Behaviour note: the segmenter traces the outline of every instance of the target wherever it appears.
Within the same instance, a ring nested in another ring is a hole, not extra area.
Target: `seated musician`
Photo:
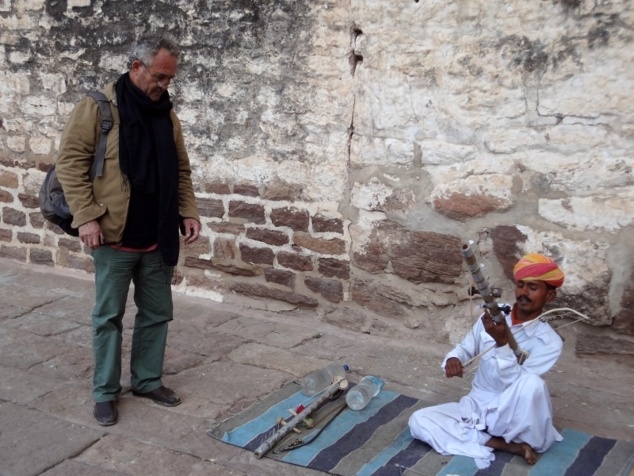
[[[409,426],[412,436],[427,443],[442,455],[461,455],[473,457],[479,469],[487,468],[494,459],[493,450],[505,451],[523,456],[529,465],[536,463],[536,453],[544,452],[556,441],[563,440],[552,424],[552,408],[547,386],[540,376],[549,370],[557,362],[562,350],[562,340],[547,322],[531,321],[541,315],[544,305],[556,298],[556,289],[563,284],[564,274],[553,260],[539,254],[529,254],[520,259],[514,268],[515,293],[516,301],[510,313],[497,324],[486,310],[466,337],[446,357],[442,365],[447,378],[463,376],[463,364],[487,349],[492,349],[481,355],[478,369],[473,379],[471,392],[459,401],[417,410],[409,419]],[[507,331],[509,327],[519,348],[530,355],[521,365],[510,346]]]

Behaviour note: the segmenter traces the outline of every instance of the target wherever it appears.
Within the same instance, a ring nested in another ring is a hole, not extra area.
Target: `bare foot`
[[[516,454],[524,457],[526,461],[529,465],[533,465],[536,463],[537,459],[536,455],[534,451],[531,446],[526,443],[510,443],[508,451],[514,454]]]
[[[506,443],[501,437],[492,437],[486,444],[486,445],[496,450],[508,452],[524,457],[525,461],[530,465],[534,465],[537,460],[536,454],[531,446],[526,443]]]

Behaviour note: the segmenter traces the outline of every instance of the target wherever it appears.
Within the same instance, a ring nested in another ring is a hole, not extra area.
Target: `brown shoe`
[[[156,403],[165,406],[172,407],[176,406],[182,403],[181,398],[172,390],[166,387],[162,386],[158,388],[149,392],[142,393],[134,390],[132,390],[132,394],[135,396],[152,399],[151,400]]]
[[[118,416],[116,405],[114,401],[108,401],[104,402],[97,402],[94,407],[93,414],[98,424],[104,426],[108,426],[113,425],[117,422]]]

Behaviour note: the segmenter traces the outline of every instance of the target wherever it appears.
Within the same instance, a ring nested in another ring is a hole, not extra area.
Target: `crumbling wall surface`
[[[417,335],[455,341],[478,312],[466,292],[470,285],[459,248],[468,239],[478,243],[486,273],[504,291],[503,300],[512,301],[511,268],[521,254],[536,251],[554,257],[568,274],[556,305],[581,311],[595,323],[633,336],[634,268],[634,111],[634,5],[626,0],[446,1],[413,0],[401,2],[358,0],[313,2],[298,0],[188,2],[180,1],[146,2],[0,0],[0,256],[38,264],[92,270],[91,260],[78,242],[43,221],[37,210],[37,189],[55,156],[59,136],[73,105],[86,91],[114,79],[126,69],[129,46],[137,35],[151,30],[171,32],[182,43],[183,55],[173,92],[175,107],[184,125],[203,228],[202,240],[182,252],[177,290],[209,298],[284,309],[303,307],[317,310],[318,318],[364,332],[388,335]]]

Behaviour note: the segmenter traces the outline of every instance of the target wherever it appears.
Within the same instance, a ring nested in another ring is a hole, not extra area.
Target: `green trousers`
[[[137,309],[133,332],[130,364],[132,389],[141,392],[148,392],[162,386],[161,378],[169,321],[173,320],[173,307],[171,289],[171,267],[164,266],[159,251],[141,253],[120,251],[107,246],[102,246],[92,252],[94,261],[96,293],[95,307],[92,315],[94,364],[93,385],[93,395],[95,402],[100,402],[116,400],[121,392],[121,355],[123,320],[130,284],[134,282],[134,299]]]

